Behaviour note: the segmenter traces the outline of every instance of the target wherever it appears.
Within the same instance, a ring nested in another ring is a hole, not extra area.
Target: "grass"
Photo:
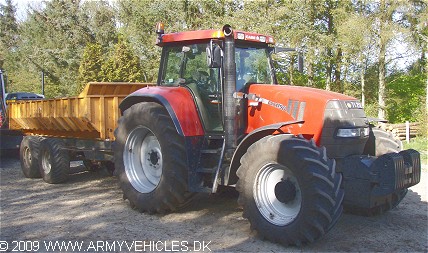
[[[427,165],[428,163],[428,139],[423,137],[416,137],[418,138],[411,139],[409,143],[408,143],[405,141],[403,141],[403,148],[406,149],[414,149],[420,152],[421,156],[421,163]]]

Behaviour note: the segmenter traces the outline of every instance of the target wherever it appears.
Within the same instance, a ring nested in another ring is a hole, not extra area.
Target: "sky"
[[[39,0],[12,0],[12,1],[15,5],[17,8],[17,17],[18,21],[24,21],[26,17],[27,7],[29,4],[32,5],[36,4],[36,5],[41,3],[41,1]],[[0,0],[1,5],[2,4],[6,4],[4,0]]]

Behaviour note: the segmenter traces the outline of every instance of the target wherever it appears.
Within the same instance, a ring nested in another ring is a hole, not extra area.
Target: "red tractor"
[[[227,25],[221,30],[206,30],[164,34],[163,25],[157,25],[157,45],[163,48],[156,86],[141,89],[127,96],[120,105],[122,116],[115,131],[116,140],[113,144],[115,166],[125,198],[137,209],[143,212],[158,213],[173,211],[188,203],[194,192],[216,192],[219,186],[235,186],[239,194],[238,202],[243,208],[243,216],[249,220],[252,228],[265,238],[286,245],[298,245],[315,241],[335,225],[342,213],[343,208],[355,213],[368,215],[380,213],[395,207],[404,197],[409,187],[420,181],[420,154],[413,150],[401,151],[401,143],[386,132],[374,127],[364,113],[361,103],[355,98],[340,94],[312,88],[278,85],[270,54],[285,50],[276,48],[272,37],[254,33],[235,31]]]

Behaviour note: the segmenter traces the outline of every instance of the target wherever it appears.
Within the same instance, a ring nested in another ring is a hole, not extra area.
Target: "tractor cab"
[[[216,30],[193,31],[169,34],[164,34],[163,27],[157,29],[158,36],[157,45],[163,46],[162,59],[157,85],[170,87],[178,86],[185,87],[191,91],[206,134],[222,134],[224,130],[222,121],[224,77],[224,71],[222,66],[224,45],[224,32]],[[269,54],[273,49],[273,38],[259,34],[242,32],[235,32],[236,36],[235,53],[235,91],[244,93],[249,84],[274,84],[275,77]]]

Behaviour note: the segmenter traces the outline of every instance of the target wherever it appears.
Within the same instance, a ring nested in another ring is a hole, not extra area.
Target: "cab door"
[[[161,86],[182,86],[188,88],[193,97],[206,133],[223,132],[223,127],[221,117],[222,108],[221,101],[220,68],[209,68],[206,59],[206,51],[207,43],[202,43],[180,46],[164,47],[163,52],[163,70],[161,77],[158,81]]]

